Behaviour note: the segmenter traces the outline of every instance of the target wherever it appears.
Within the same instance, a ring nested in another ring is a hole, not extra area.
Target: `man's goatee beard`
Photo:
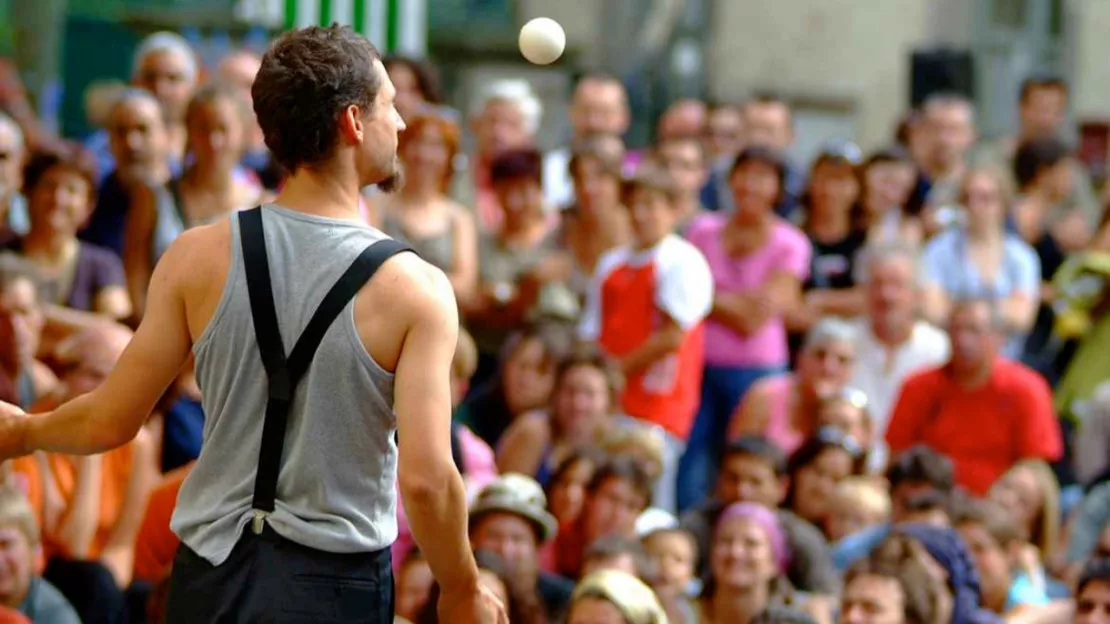
[[[401,189],[404,184],[404,172],[402,167],[398,164],[394,169],[394,173],[387,178],[376,184],[377,188],[383,192],[388,193],[393,193]]]

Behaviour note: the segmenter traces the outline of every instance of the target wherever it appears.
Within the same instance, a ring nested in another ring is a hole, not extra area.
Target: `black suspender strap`
[[[395,240],[385,239],[368,246],[326,294],[287,358],[277,320],[263,226],[261,207],[239,213],[240,236],[251,310],[259,352],[268,378],[268,396],[252,505],[254,517],[252,529],[256,534],[262,532],[264,520],[274,509],[289,412],[297,385],[307,370],[327,330],[339,314],[376,272],[385,261],[398,253],[411,250]]]

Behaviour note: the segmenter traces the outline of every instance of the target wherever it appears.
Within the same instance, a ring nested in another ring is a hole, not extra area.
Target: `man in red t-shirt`
[[[1062,434],[1052,407],[1051,391],[1045,380],[1030,368],[998,356],[998,350],[1003,341],[1002,322],[993,303],[980,300],[957,303],[949,318],[949,332],[952,345],[951,359],[945,366],[912,375],[904,383],[885,437],[893,455],[915,444],[924,444],[951,458],[955,464],[956,482],[977,495],[984,494],[995,480],[1017,461],[1029,458],[1056,460],[1062,455]]]

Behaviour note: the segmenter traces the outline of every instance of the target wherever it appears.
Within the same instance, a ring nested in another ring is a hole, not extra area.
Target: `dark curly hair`
[[[264,56],[251,90],[254,110],[266,144],[276,161],[292,173],[302,166],[318,165],[328,160],[336,148],[339,111],[354,104],[369,111],[382,87],[381,73],[375,69],[374,61],[380,60],[380,53],[370,42],[347,26],[334,24],[328,27],[310,27],[288,31],[278,38]]]

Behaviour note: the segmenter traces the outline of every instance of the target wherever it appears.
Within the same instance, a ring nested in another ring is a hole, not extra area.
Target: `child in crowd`
[[[579,339],[596,343],[618,362],[627,379],[621,401],[626,415],[661,427],[666,434],[663,470],[655,490],[654,506],[674,511],[677,468],[699,402],[703,363],[703,321],[712,307],[713,279],[703,254],[689,243],[673,233],[678,216],[679,191],[668,173],[645,165],[624,186],[624,203],[630,214],[633,242],[605,254],[600,260],[592,282],[579,327]]]
[[[882,525],[890,520],[892,503],[888,492],[881,482],[872,478],[860,476],[852,476],[843,480],[835,486],[829,504],[829,516],[826,523],[825,532],[830,542],[835,542],[847,536],[875,526]]]
[[[692,598],[696,597],[697,545],[693,536],[676,526],[658,529],[643,536],[642,541],[645,550],[654,563],[656,573],[654,587],[657,593],[666,605],[674,605],[681,614],[693,613]]]

